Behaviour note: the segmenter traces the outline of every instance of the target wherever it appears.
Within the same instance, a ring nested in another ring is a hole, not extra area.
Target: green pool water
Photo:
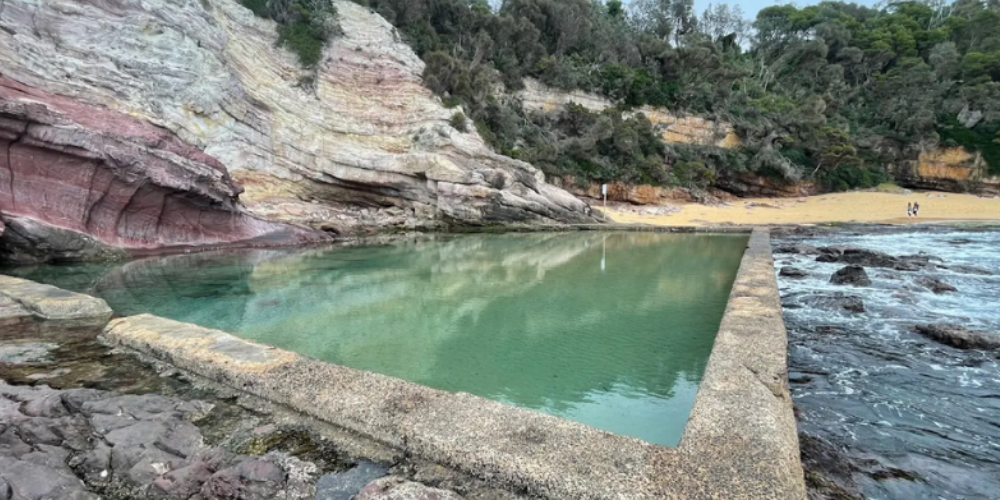
[[[334,363],[390,375],[448,391],[462,391],[571,419],[602,429],[669,446],[677,445],[693,404],[745,245],[747,236],[585,232],[502,235],[435,236],[387,245],[191,254],[147,259],[112,265],[66,265],[8,269],[3,272],[103,297],[121,315],[148,313],[216,328]]]

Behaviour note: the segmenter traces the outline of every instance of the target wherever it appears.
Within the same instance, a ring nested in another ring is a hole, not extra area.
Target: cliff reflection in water
[[[549,233],[522,235],[440,236],[380,246],[186,255],[144,260],[115,266],[80,266],[42,267],[20,273],[26,277],[104,297],[120,315],[147,312],[220,329],[328,361],[395,376],[445,390],[468,392],[578,420],[591,425],[670,446],[678,441],[701,379],[746,241],[746,236],[675,235],[652,233]]]

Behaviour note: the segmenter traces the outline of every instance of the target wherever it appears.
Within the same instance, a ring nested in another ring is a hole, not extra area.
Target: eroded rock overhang
[[[298,244],[326,240],[326,236],[319,231],[263,220],[245,212],[237,199],[241,190],[219,161],[176,137],[172,132],[118,112],[30,88],[0,75],[0,217],[4,236],[0,251],[7,259],[16,262],[56,260],[87,260],[113,258],[125,252],[159,250],[175,247],[207,247],[233,245],[267,245]]]

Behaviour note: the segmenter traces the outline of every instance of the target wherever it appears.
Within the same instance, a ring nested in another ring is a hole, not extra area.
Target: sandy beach
[[[724,224],[743,225],[768,224],[800,224],[842,222],[901,224],[959,221],[1000,221],[1000,199],[964,194],[933,192],[914,192],[909,194],[877,192],[846,192],[799,198],[755,198],[739,199],[720,206],[712,206],[694,203],[678,205],[679,211],[662,214],[646,214],[647,211],[669,212],[669,207],[658,210],[654,207],[608,206],[607,213],[614,222],[678,226],[691,226]],[[907,202],[920,203],[919,217],[906,217]]]

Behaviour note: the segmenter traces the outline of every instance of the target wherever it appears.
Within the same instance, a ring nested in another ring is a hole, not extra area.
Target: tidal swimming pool
[[[667,446],[677,446],[692,407],[748,239],[747,235],[706,235],[641,232],[584,232],[493,235],[427,236],[382,245],[205,253],[160,257],[115,264],[57,265],[6,269],[2,272],[105,298],[118,315],[148,313],[218,329],[337,364],[393,376],[443,390],[466,392],[574,420],[591,426]]]

